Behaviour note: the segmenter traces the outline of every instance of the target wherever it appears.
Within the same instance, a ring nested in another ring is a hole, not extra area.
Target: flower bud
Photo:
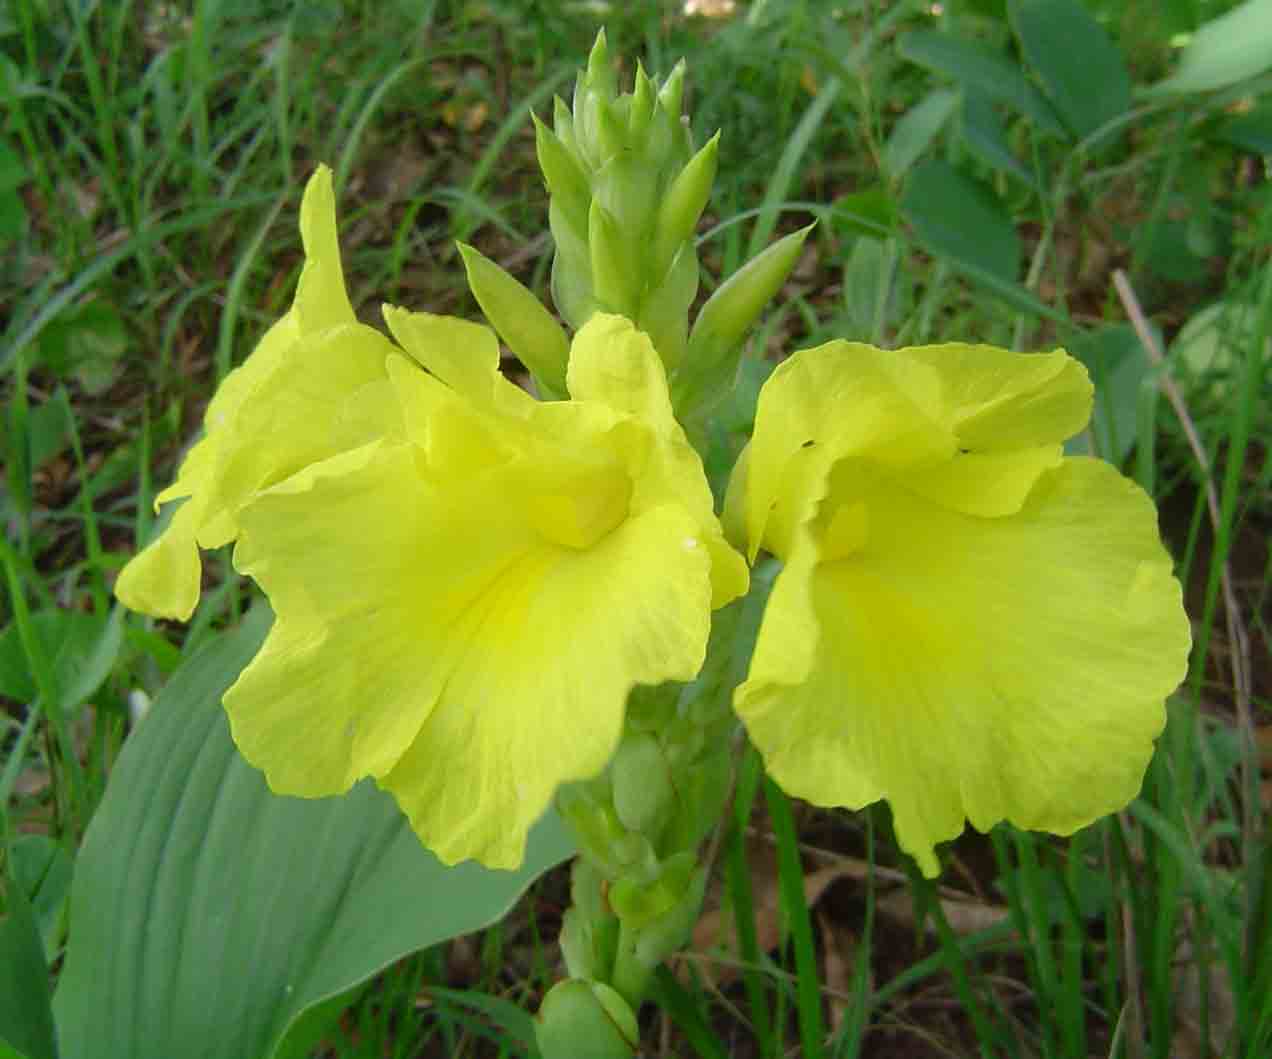
[[[740,355],[742,338],[780,287],[797,261],[804,242],[814,226],[810,225],[780,240],[755,257],[721,285],[700,311],[690,335],[685,368],[676,379],[674,398],[678,411],[698,410],[723,394],[729,388]]]
[[[629,830],[639,832],[656,842],[662,824],[673,810],[676,794],[667,762],[656,738],[648,734],[626,733],[610,766],[613,788],[614,805],[619,819]]]
[[[557,983],[545,996],[535,1023],[536,1041],[544,1059],[632,1059],[639,1042],[639,1031],[634,1012],[618,992],[602,983],[574,978]]]
[[[720,134],[717,132],[677,175],[666,192],[658,211],[653,266],[655,273],[665,273],[670,267],[673,259],[686,241],[693,237],[697,223],[709,198],[717,167]]]
[[[535,128],[537,157],[552,199],[565,213],[573,227],[580,232],[585,231],[591,192],[585,172],[568,144],[539,120],[537,116],[531,115]]]
[[[458,243],[471,290],[491,325],[509,348],[535,377],[551,399],[566,396],[566,368],[569,351],[569,340],[560,325],[532,293],[502,268],[469,245]]]

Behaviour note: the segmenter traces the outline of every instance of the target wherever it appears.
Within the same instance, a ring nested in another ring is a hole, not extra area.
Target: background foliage
[[[982,0],[619,4],[212,0],[178,3],[15,0],[0,11],[0,363],[5,595],[0,621],[0,817],[5,897],[0,933],[0,1055],[86,1055],[82,1026],[126,1024],[141,1009],[153,1054],[239,1055],[212,1030],[248,1019],[286,1056],[528,1055],[533,1048],[525,1014],[557,974],[553,945],[567,884],[549,872],[499,925],[444,943],[497,917],[536,873],[501,881],[486,903],[442,897],[421,853],[403,849],[386,897],[370,860],[363,880],[387,915],[376,959],[344,966],[336,916],[307,950],[297,900],[319,900],[338,872],[304,860],[269,872],[270,858],[313,853],[295,838],[334,825],[334,849],[372,825],[329,822],[371,813],[390,850],[397,821],[375,799],[274,805],[224,741],[215,702],[253,637],[249,591],[214,557],[203,602],[187,629],[122,614],[109,595],[115,573],[152,528],[151,501],[195,431],[211,391],[288,303],[301,258],[295,220],[301,182],[319,160],[336,168],[345,262],[355,308],[371,322],[381,301],[475,317],[453,240],[467,239],[543,293],[547,215],[528,116],[564,92],[602,22],[614,53],[663,73],[685,55],[696,141],[723,127],[718,189],[700,245],[708,274],[724,276],[778,234],[820,220],[799,267],[755,340],[712,456],[717,476],[746,436],[754,391],[782,353],[838,335],[890,346],[952,338],[1034,349],[1063,344],[1087,363],[1099,388],[1096,420],[1078,446],[1123,466],[1157,497],[1194,623],[1196,654],[1139,801],[1065,842],[1001,829],[954,843],[940,884],[925,883],[892,849],[884,809],[847,817],[790,803],[743,754],[729,826],[718,837],[714,893],[690,954],[661,980],[645,1037],[660,1054],[854,1056],[1266,1056],[1272,1049],[1272,887],[1265,816],[1272,799],[1272,488],[1272,267],[1272,7],[1263,0]],[[329,987],[290,1001],[288,974],[258,983],[259,1007],[246,1015],[214,978],[245,958],[265,975],[270,937]],[[95,833],[124,818],[154,850],[148,874]],[[221,797],[241,821],[271,820],[293,843],[213,827]],[[208,708],[179,717],[165,698],[134,736],[137,717],[177,670],[173,686]],[[197,873],[218,841],[245,851],[244,878]],[[538,865],[561,858],[566,846],[545,831]],[[195,1018],[212,1034],[166,1043]],[[184,803],[185,831],[159,834]]]

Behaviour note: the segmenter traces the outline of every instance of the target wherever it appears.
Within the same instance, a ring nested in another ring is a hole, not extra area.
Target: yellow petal
[[[129,609],[159,617],[189,621],[200,596],[201,566],[196,539],[197,526],[200,518],[199,503],[192,499],[183,503],[161,535],[127,563],[116,580],[114,591],[119,600]]]
[[[699,458],[674,416],[663,363],[647,335],[622,316],[597,313],[578,331],[572,345],[567,376],[568,389],[576,401],[606,405],[621,416],[634,417],[653,434],[648,450],[649,471],[638,483],[631,504],[638,511],[666,503],[681,505],[693,514],[700,527],[698,534],[712,561],[713,607],[719,607],[745,593],[750,579],[743,558],[726,542],[714,510],[712,496]]]
[[[933,845],[958,834],[966,818],[983,831],[1004,818],[1021,827],[1068,833],[1124,805],[1136,794],[1164,718],[1163,701],[1185,675],[1190,635],[1178,585],[1158,537],[1155,510],[1144,493],[1103,462],[1071,460],[1043,472],[1017,514],[995,519],[970,515],[922,498],[896,482],[875,482],[859,497],[866,510],[865,538],[842,558],[827,561],[812,525],[802,527],[769,603],[748,680],[736,694],[736,706],[772,774],[790,792],[820,804],[857,807],[884,796],[892,806],[899,841],[931,876],[938,870]]]
[[[294,308],[302,331],[308,335],[327,328],[356,322],[346,290],[342,271],[338,241],[335,202],[331,169],[321,164],[309,179],[302,198],[300,214],[300,227],[306,260],[299,280]]]
[[[202,525],[198,541],[203,548],[219,547],[238,534],[237,512],[255,491],[267,488],[313,463],[372,439],[358,436],[356,415],[346,405],[363,387],[385,379],[385,360],[395,354],[395,347],[381,334],[356,322],[301,337],[286,347],[241,403],[219,443],[216,466],[206,485],[209,512],[219,517]],[[391,420],[382,425],[387,434],[395,428]],[[375,425],[362,420],[362,428],[372,431]]]
[[[483,597],[480,612],[452,635],[469,638],[468,650],[450,673],[447,689],[397,768],[380,782],[396,796],[422,840],[448,864],[471,856],[492,867],[511,868],[520,863],[527,830],[546,808],[558,785],[596,774],[607,763],[619,741],[626,695],[634,684],[692,679],[702,663],[709,624],[709,575],[704,551],[684,546],[695,526],[682,512],[665,507],[628,521],[585,552],[542,547],[522,557]]]
[[[931,417],[952,427],[963,447],[978,449],[1001,449],[1060,443],[1082,430],[1091,416],[1094,390],[1084,367],[1061,349],[1045,354],[1019,354],[993,346],[952,343],[899,349],[888,356],[902,386],[908,362],[930,366],[940,381],[939,393],[932,403],[923,405]]]
[[[499,369],[500,355],[497,337],[489,328],[453,317],[410,311],[386,305],[383,310],[386,323],[401,346],[434,375],[481,409],[517,417],[526,415],[535,402],[531,396],[502,375]]]
[[[945,462],[958,448],[951,430],[923,410],[938,405],[941,384],[937,373],[925,364],[860,344],[837,341],[798,353],[779,366],[761,390],[748,467],[744,509],[748,555],[753,561],[762,545],[780,556],[790,550],[793,529],[814,516],[824,492],[827,476],[838,461],[853,459],[896,472]]]
[[[523,461],[492,466],[483,472],[446,475],[420,458],[416,446],[375,444],[310,467],[256,498],[243,509],[235,563],[264,586],[278,617],[264,648],[226,696],[235,741],[278,792],[306,795],[337,793],[365,774],[374,776],[397,798],[425,843],[447,862],[474,856],[490,866],[514,867],[521,859],[526,833],[559,784],[599,772],[617,744],[627,692],[634,684],[691,679],[702,663],[709,625],[710,572],[704,550],[687,545],[698,527],[686,513],[667,506],[625,520],[582,547],[545,538],[528,503],[535,481],[560,482],[562,471]]]
[[[233,540],[238,532],[237,511],[254,490],[267,487],[310,463],[379,436],[402,432],[395,395],[387,388],[383,360],[394,348],[385,338],[355,322],[341,274],[331,170],[320,166],[307,184],[301,207],[300,226],[306,257],[293,308],[271,327],[249,357],[221,382],[204,415],[204,436],[184,459],[176,480],[156,497],[156,505],[184,496],[193,498],[173,524],[120,578],[122,598],[129,605],[161,615],[190,614],[197,602],[199,581],[197,546],[213,548]]]

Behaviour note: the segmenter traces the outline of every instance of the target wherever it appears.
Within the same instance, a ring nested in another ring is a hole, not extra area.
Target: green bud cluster
[[[623,314],[649,335],[671,377],[677,410],[686,419],[704,410],[731,387],[744,336],[796,263],[808,229],[788,236],[744,266],[713,294],[690,331],[687,316],[698,291],[700,275],[694,232],[710,195],[717,167],[719,134],[713,135],[701,149],[693,151],[687,118],[680,116],[685,75],[682,61],[660,85],[638,65],[632,92],[619,95],[602,30],[576,85],[572,109],[556,98],[552,130],[535,118],[538,159],[551,195],[549,217],[555,245],[551,284],[555,305],[572,328],[579,329],[596,310]]]
[[[572,110],[556,98],[552,130],[535,118],[538,159],[551,195],[549,219],[556,246],[552,275],[553,298],[559,311],[574,329],[581,327],[596,310],[623,314],[648,333],[670,371],[681,361],[687,345],[687,312],[698,290],[699,271],[693,235],[715,176],[718,136],[694,155],[687,124],[680,119],[685,67],[680,63],[661,85],[638,66],[633,91],[620,95],[602,31],[576,84]]]

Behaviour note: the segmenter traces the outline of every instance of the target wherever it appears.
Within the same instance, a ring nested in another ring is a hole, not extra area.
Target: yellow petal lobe
[[[1089,395],[1086,377],[1051,355],[987,354],[982,365],[975,346],[940,351],[833,351],[792,357],[776,390],[762,399],[746,475],[738,483],[753,528],[755,467],[776,465],[781,480],[767,483],[761,540],[785,560],[763,620],[748,679],[736,692],[735,705],[772,774],[789,791],[818,804],[856,808],[885,797],[892,807],[898,840],[929,876],[938,872],[934,846],[959,834],[967,820],[983,831],[1000,821],[1065,834],[1125,805],[1137,792],[1165,716],[1163,703],[1185,674],[1191,634],[1149,497],[1104,462],[1062,459],[1057,445]],[[794,447],[771,430],[774,421],[795,427],[812,448]],[[825,407],[854,390],[862,404]],[[892,399],[881,390],[910,383],[916,388]],[[851,376],[836,382],[827,375],[835,361]],[[890,406],[897,419],[880,425],[876,412]],[[862,423],[879,428],[877,438],[862,433]],[[942,458],[940,437],[955,442]]]

